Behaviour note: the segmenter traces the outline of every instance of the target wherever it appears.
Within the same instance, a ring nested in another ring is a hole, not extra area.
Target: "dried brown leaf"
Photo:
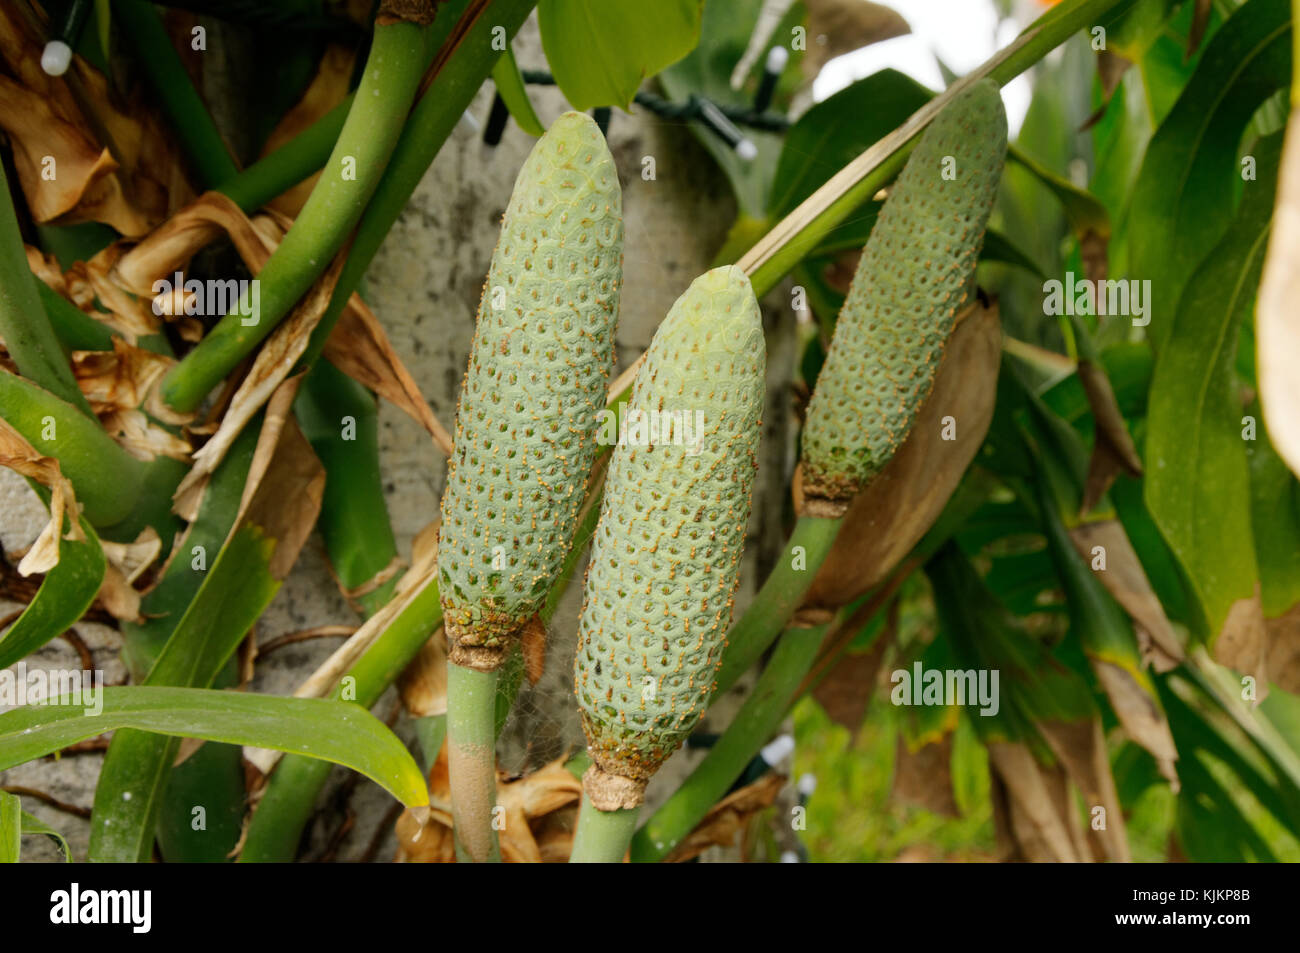
[[[247,525],[256,525],[277,542],[268,569],[273,579],[282,580],[287,576],[316,521],[323,497],[325,478],[324,468],[292,416],[292,405],[300,378],[296,378],[279,386],[268,404],[231,535]]]
[[[1122,726],[1130,738],[1153,756],[1160,774],[1169,781],[1175,793],[1179,787],[1176,765],[1178,754],[1167,719],[1151,694],[1138,683],[1130,671],[1101,659],[1092,659],[1092,666]]]
[[[786,777],[770,771],[758,780],[734,792],[715,805],[695,829],[665,859],[665,863],[687,862],[713,846],[726,847],[734,844],[736,835],[744,830],[756,814],[768,808],[775,802],[786,782]]]
[[[1169,671],[1181,663],[1184,657],[1183,647],[1151,586],[1144,569],[1121,523],[1114,519],[1081,524],[1070,530],[1071,539],[1083,559],[1091,566],[1094,547],[1103,546],[1106,557],[1106,570],[1096,572],[1098,580],[1134,620],[1142,662],[1160,673]]]
[[[107,563],[105,575],[98,594],[99,601],[106,611],[119,620],[136,621],[140,616],[140,602],[143,594],[134,587],[134,583],[147,568],[155,562],[161,552],[161,540],[154,527],[145,527],[133,542],[125,543],[102,540],[101,544]]]
[[[504,811],[504,824],[499,835],[502,858],[507,862],[566,862],[571,849],[574,811],[582,796],[581,782],[563,766],[565,759],[561,758],[524,777],[508,781],[497,777],[497,803]],[[430,807],[428,818],[421,824],[408,809],[397,823],[398,848],[397,859],[403,862],[446,863],[455,861],[446,745],[429,773]]]
[[[1265,621],[1268,640],[1267,670],[1272,681],[1284,690],[1293,694],[1300,693],[1300,602],[1282,615]]]
[[[547,638],[546,628],[539,615],[535,615],[525,625],[521,634],[521,651],[524,663],[524,673],[530,685],[536,685],[544,673]]]
[[[1095,859],[1116,862],[1131,862],[1124,817],[1111,771],[1108,752],[1099,716],[1088,721],[1066,722],[1055,721],[1039,722],[1037,727],[1064,768],[1067,775],[1081,793],[1090,819],[1097,807],[1104,808],[1104,827],[1099,830],[1089,823],[1086,836]],[[1073,828],[1077,830],[1078,817],[1074,810],[1073,802],[1070,798],[1065,805],[1068,817],[1076,822]]]
[[[894,800],[915,805],[944,816],[957,817],[959,812],[954,793],[951,774],[951,735],[945,735],[940,741],[923,744],[913,751],[900,732],[897,740],[895,764],[891,795]]]
[[[1216,662],[1240,673],[1254,676],[1260,688],[1259,695],[1261,700],[1266,695],[1269,678],[1268,664],[1269,646],[1257,581],[1254,595],[1249,598],[1237,600],[1230,607],[1222,629],[1213,644],[1213,657]]]
[[[1077,371],[1096,425],[1094,445],[1087,474],[1081,512],[1089,512],[1109,489],[1116,476],[1123,473],[1136,478],[1143,474],[1142,463],[1117,403],[1112,386],[1104,369],[1086,360],[1080,360]]]
[[[1058,765],[1050,768],[1041,765],[1026,746],[1018,742],[995,741],[987,745],[992,776],[995,826],[1003,860],[1039,862],[1080,862],[1087,859],[1077,822],[1073,817],[1073,805],[1064,769]]]
[[[804,75],[810,80],[816,77],[829,60],[874,43],[911,33],[910,27],[901,14],[886,6],[866,0],[806,0],[808,41],[807,49],[801,62]]]
[[[328,269],[311,287],[285,320],[278,325],[261,347],[224,413],[216,434],[193,456],[194,466],[176,489],[177,499],[192,499],[194,487],[204,485],[248,423],[283,384],[307,346],[311,333],[323,315],[338,279],[347,251],[345,247],[335,258]],[[292,387],[295,394],[298,386],[296,382]]]
[[[339,369],[394,404],[423,426],[443,453],[449,456],[452,448],[452,437],[434,414],[408,370],[397,355],[377,318],[358,296],[353,294],[326,342],[323,355]]]
[[[183,176],[175,141],[140,98],[133,99],[129,113],[119,110],[104,76],[76,56],[66,76],[56,78],[46,75],[38,63],[45,40],[38,26],[24,18],[17,4],[0,4],[0,56],[7,75],[0,75],[0,122],[11,142],[18,182],[36,221],[64,224],[86,221],[104,222],[128,237],[144,234],[192,194]]]
[[[813,696],[831,719],[847,728],[855,738],[860,728],[876,687],[880,668],[887,650],[896,635],[898,619],[896,600],[890,607],[883,631],[879,633],[868,650],[857,653],[845,651],[834,662],[828,673],[818,680],[812,691]],[[850,638],[865,625],[866,619],[859,624],[856,615],[843,626]],[[826,640],[830,642],[838,633],[831,633]],[[839,651],[838,647],[832,646],[828,651]]]
[[[1000,357],[1001,331],[996,304],[986,307],[978,304],[957,326],[949,341],[932,392],[921,409],[907,439],[876,479],[854,499],[830,555],[821,568],[804,602],[810,608],[835,609],[847,604],[884,578],[933,524],[982,443],[992,417]],[[951,416],[955,420],[956,440],[944,440],[944,418]]]

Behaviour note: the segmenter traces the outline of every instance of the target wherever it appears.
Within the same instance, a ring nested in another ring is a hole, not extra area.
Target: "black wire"
[[[638,92],[633,99],[635,103],[642,106],[661,118],[679,121],[700,120],[705,98],[692,94],[685,102],[675,102],[648,92]],[[713,105],[734,123],[762,131],[781,132],[789,128],[790,120],[784,115],[768,111],[759,111],[752,108],[725,104],[714,101]],[[550,72],[538,70],[521,70],[522,75],[526,83],[534,85],[555,85],[556,81]]]

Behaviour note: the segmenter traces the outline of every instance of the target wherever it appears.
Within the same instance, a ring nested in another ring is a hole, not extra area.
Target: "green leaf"
[[[555,79],[574,109],[582,110],[613,105],[628,109],[641,82],[681,59],[695,47],[700,35],[703,0],[664,0],[650,5],[637,0],[541,0],[538,5],[538,17],[543,47]]]
[[[0,863],[17,863],[20,855],[20,842],[22,822],[22,814],[19,799],[16,795],[0,790]]]
[[[200,588],[145,679],[145,686],[209,687],[282,583],[271,576],[270,567],[277,542],[252,524],[238,527],[221,551]],[[162,801],[161,797],[177,750],[177,742],[147,734],[124,731],[114,737],[101,770],[93,808],[90,855],[93,860],[141,861],[149,857]]]
[[[66,631],[89,607],[98,592],[105,573],[106,560],[97,537],[87,522],[82,520],[81,525],[86,537],[84,541],[59,540],[59,561],[46,575],[35,596],[12,627],[0,639],[0,669],[7,668]]]
[[[1184,285],[1224,233],[1231,218],[1235,191],[1240,183],[1237,147],[1256,107],[1290,80],[1289,3],[1285,0],[1250,0],[1233,13],[1204,49],[1200,64],[1150,143],[1134,191],[1128,226],[1129,277],[1150,281],[1151,324],[1148,330],[1159,351],[1173,334],[1177,319],[1187,313],[1181,304]],[[1210,287],[1202,280],[1201,295]]]
[[[546,131],[534,110],[511,47],[507,46],[505,51],[495,64],[491,74],[497,90],[511,115],[523,131],[532,136],[539,137]]]
[[[1238,323],[1251,314],[1265,254],[1281,144],[1279,135],[1260,144],[1260,180],[1249,184],[1239,213],[1220,242],[1201,263],[1179,301],[1176,323],[1156,361],[1151,390],[1146,447],[1147,470],[1145,496],[1148,508],[1189,577],[1204,613],[1211,641],[1215,640],[1234,602],[1254,597],[1257,569],[1251,533],[1250,482],[1234,368]]]
[[[123,728],[290,752],[341,764],[372,779],[408,807],[427,804],[427,788],[421,771],[401,741],[368,711],[352,703],[333,700],[289,698],[202,689],[147,686],[108,687],[101,690],[102,710],[97,716],[71,705],[26,706],[0,714],[0,771],[49,755],[75,742]]]
[[[22,835],[44,835],[50,837],[58,843],[67,862],[72,862],[72,855],[68,844],[65,838],[61,833],[25,811],[22,814]]]
[[[807,110],[788,130],[776,169],[768,205],[769,215],[774,219],[788,214],[859,154],[900,125],[935,94],[909,77],[892,69],[885,69],[855,82]],[[851,227],[847,220],[829,233],[825,241],[834,242],[837,231]],[[854,241],[855,248],[864,242]]]

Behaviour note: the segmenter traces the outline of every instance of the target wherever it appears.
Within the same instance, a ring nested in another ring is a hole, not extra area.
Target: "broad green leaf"
[[[45,835],[56,841],[60,847],[66,861],[71,863],[72,859],[71,851],[65,838],[61,833],[25,811],[22,814],[22,835]]]
[[[22,814],[19,797],[6,791],[0,791],[0,863],[17,863],[20,856]]]
[[[323,699],[300,699],[204,689],[143,686],[102,688],[102,711],[95,716],[76,706],[59,704],[23,707],[0,714],[0,771],[40,758],[78,741],[123,728],[290,752],[341,764],[375,781],[407,806],[427,805],[427,789],[422,773],[400,740],[369,712],[354,703]]]
[[[1206,46],[1197,69],[1151,140],[1134,190],[1129,219],[1129,278],[1150,282],[1151,323],[1148,330],[1159,351],[1172,336],[1177,321],[1187,312],[1181,306],[1184,285],[1223,235],[1232,217],[1235,190],[1240,182],[1237,147],[1256,107],[1290,80],[1290,13],[1288,0],[1249,0],[1229,18]],[[1209,286],[1201,280],[1201,295]]]
[[[580,110],[617,105],[627,110],[641,82],[687,55],[695,47],[700,35],[703,0],[664,0],[650,5],[637,0],[541,0],[538,5],[538,19],[545,55],[557,82],[574,108]]]
[[[105,573],[106,561],[97,536],[84,519],[81,525],[86,538],[82,541],[59,540],[59,561],[46,575],[34,598],[11,628],[0,639],[0,669],[7,668],[64,632],[83,615],[97,594]]]
[[[534,110],[512,50],[508,45],[505,51],[493,67],[492,77],[497,90],[511,115],[522,130],[534,137],[541,137],[546,132]]]
[[[1136,0],[1132,3],[1119,5],[1107,15],[1100,18],[1099,24],[1105,28],[1106,48],[1133,62],[1138,61],[1163,33],[1172,14],[1186,0]]]
[[[1236,601],[1253,598],[1258,574],[1251,533],[1250,480],[1234,369],[1238,321],[1249,320],[1263,264],[1272,209],[1280,136],[1260,147],[1260,179],[1248,186],[1240,210],[1227,233],[1199,266],[1182,294],[1174,327],[1157,359],[1152,381],[1145,458],[1147,462],[1145,497],[1149,510],[1188,575],[1204,613],[1212,644]]]
[[[1009,145],[1008,150],[1008,160],[1016,162],[1041,182],[1059,201],[1076,236],[1082,238],[1091,234],[1104,240],[1110,237],[1110,222],[1107,210],[1097,197],[1054,172],[1015,145]]]

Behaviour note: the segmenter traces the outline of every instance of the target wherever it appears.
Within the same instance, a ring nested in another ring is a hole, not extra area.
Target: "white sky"
[[[885,68],[895,68],[935,90],[945,87],[936,56],[954,73],[962,76],[989,58],[994,52],[1010,43],[1021,29],[1046,9],[1042,4],[1022,0],[1016,5],[1021,16],[1004,22],[999,30],[993,0],[876,0],[900,12],[912,28],[912,33],[872,45],[828,62],[814,83],[814,98],[819,101],[859,79]],[[1022,74],[1002,89],[1011,135],[1018,131],[1029,105],[1031,89],[1028,81]]]

